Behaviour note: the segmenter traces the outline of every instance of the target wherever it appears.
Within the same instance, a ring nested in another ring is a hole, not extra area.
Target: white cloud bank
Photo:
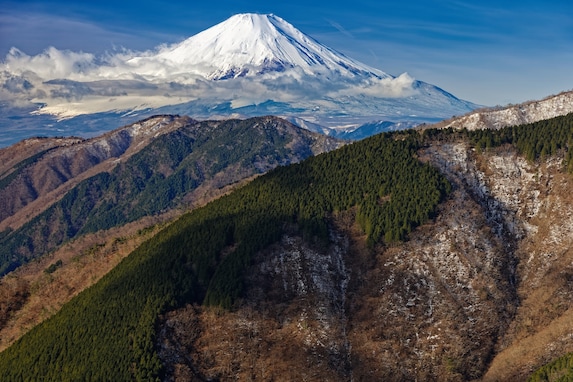
[[[350,76],[335,72],[319,72],[315,75],[310,75],[297,68],[283,68],[279,71],[268,70],[261,73],[261,68],[245,66],[237,69],[237,73],[244,74],[234,78],[213,80],[204,74],[214,69],[207,64],[190,66],[170,60],[163,53],[171,48],[163,45],[154,51],[140,52],[125,51],[97,57],[90,53],[63,51],[50,47],[40,54],[31,56],[13,48],[0,64],[0,100],[19,106],[29,103],[39,103],[46,105],[37,112],[53,114],[63,118],[96,112],[133,110],[179,104],[196,100],[211,101],[215,103],[230,102],[235,107],[257,104],[270,100],[289,103],[295,107],[307,107],[310,100],[325,106],[331,100],[347,99],[351,97],[364,97],[385,99],[408,97],[416,94],[414,79],[405,73],[397,77],[378,78],[370,76]]]

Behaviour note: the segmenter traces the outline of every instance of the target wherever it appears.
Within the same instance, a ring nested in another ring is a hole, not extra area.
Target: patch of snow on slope
[[[552,118],[559,116],[568,114],[573,112],[573,92],[566,92],[538,101],[525,103],[517,105],[512,105],[499,109],[489,109],[476,111],[462,117],[456,118],[441,126],[445,128],[467,128],[468,130],[487,129],[500,129],[504,127],[531,123]]]

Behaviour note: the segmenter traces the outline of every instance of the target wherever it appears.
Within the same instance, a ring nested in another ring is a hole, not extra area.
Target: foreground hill
[[[99,282],[63,307],[59,313],[32,330],[17,343],[2,353],[8,363],[19,366],[10,368],[15,378],[26,369],[46,378],[61,378],[63,372],[70,379],[113,379],[148,378],[161,372],[161,363],[154,349],[154,324],[161,311],[188,303],[204,303],[208,306],[232,307],[244,293],[243,273],[249,266],[253,255],[279,239],[285,233],[290,231],[300,234],[320,248],[329,245],[327,214],[361,204],[360,218],[373,243],[384,237],[391,241],[403,238],[415,226],[426,220],[447,190],[448,183],[431,167],[418,162],[412,154],[416,146],[411,137],[400,142],[380,135],[375,139],[348,146],[330,155],[322,155],[303,164],[282,168],[266,177],[257,179],[245,187],[183,217],[128,257]],[[18,349],[31,349],[27,342],[40,352],[20,357]],[[39,350],[48,345],[50,351]]]
[[[280,167],[200,209],[184,215],[138,248],[108,274],[0,355],[0,368],[7,379],[84,380],[229,380],[436,380],[469,381],[524,380],[545,363],[558,359],[531,378],[566,377],[573,349],[570,332],[572,317],[573,211],[571,197],[573,114],[525,126],[474,132],[446,130],[413,131],[379,135],[287,167]]]

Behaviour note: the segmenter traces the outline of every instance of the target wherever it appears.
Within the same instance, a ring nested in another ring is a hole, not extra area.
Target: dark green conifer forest
[[[535,371],[528,379],[529,382],[569,382],[573,381],[573,352],[566,355],[561,357],[560,357]]]
[[[556,155],[561,151],[564,152],[564,156],[563,163],[566,170],[571,173],[573,172],[573,150],[569,149],[573,147],[573,114],[558,117],[529,124],[508,127],[498,130],[483,130],[465,131],[464,133],[468,135],[472,143],[479,152],[490,148],[497,147],[507,144],[512,145],[526,158],[530,161],[534,161]]]
[[[0,355],[0,369],[9,380],[130,380],[151,380],[160,376],[162,368],[154,348],[155,322],[160,313],[191,302],[231,309],[242,292],[242,275],[254,253],[279,240],[286,224],[298,226],[302,236],[319,243],[328,241],[328,217],[331,212],[357,207],[359,220],[372,243],[405,239],[412,229],[432,216],[437,205],[449,190],[449,183],[435,169],[418,161],[415,156],[419,133],[409,132],[398,137],[383,134],[307,160],[302,163],[276,169],[236,191],[184,216],[134,252],[99,282],[63,307],[60,312],[31,331],[19,341]],[[221,252],[227,248],[234,248],[230,254],[221,259]]]

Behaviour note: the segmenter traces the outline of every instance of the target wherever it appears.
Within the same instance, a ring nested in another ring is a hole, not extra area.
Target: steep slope
[[[483,151],[474,149],[479,136],[438,135],[419,151],[420,158],[439,167],[452,183],[453,191],[447,201],[440,206],[436,219],[413,230],[406,243],[369,248],[352,211],[336,214],[330,227],[331,248],[314,248],[292,233],[284,235],[279,243],[257,254],[247,276],[245,297],[234,311],[222,315],[200,306],[187,306],[163,316],[157,344],[168,373],[166,380],[225,379],[233,375],[252,380],[295,379],[322,380],[388,380],[517,381],[526,380],[533,370],[573,349],[570,332],[573,289],[570,284],[573,214],[570,207],[572,176],[564,172],[560,157],[529,162],[509,146]],[[564,375],[567,363],[551,365],[552,375]],[[536,136],[540,152],[549,135],[527,133],[529,137]],[[567,129],[571,134],[572,118],[568,116]],[[538,125],[523,127],[524,131],[538,129]]]
[[[326,213],[361,205],[361,212],[357,215],[373,244],[382,237],[390,241],[405,237],[410,229],[426,220],[447,190],[448,183],[431,167],[418,162],[413,155],[416,144],[414,137],[397,140],[384,136],[379,136],[312,159],[301,164],[281,168],[255,180],[237,191],[183,217],[123,261],[97,284],[63,307],[59,313],[32,330],[0,355],[0,368],[10,378],[20,378],[29,373],[40,373],[47,379],[62,378],[62,368],[66,369],[65,377],[70,379],[85,378],[126,380],[132,378],[153,378],[162,368],[153,345],[155,323],[159,312],[188,303],[201,303],[224,307],[233,306],[244,294],[243,273],[248,267],[254,254],[280,239],[283,232],[293,231],[319,248],[329,244]],[[60,360],[46,363],[44,359]]]
[[[162,319],[158,342],[161,356],[168,370],[167,380],[225,379],[235,375],[254,380],[379,380],[390,381],[413,380],[474,380],[484,372],[496,345],[496,338],[507,330],[515,301],[515,290],[509,286],[503,241],[483,229],[487,224],[477,203],[463,190],[457,190],[442,208],[436,222],[424,225],[412,233],[407,243],[369,248],[364,235],[356,224],[352,213],[337,215],[331,234],[333,239],[330,247],[317,248],[307,244],[299,236],[287,234],[275,245],[257,254],[247,277],[247,289],[243,303],[230,313],[222,315],[204,307],[188,306],[168,314]],[[467,243],[480,242],[480,247],[472,248]]]
[[[519,303],[506,333],[499,340],[496,353],[487,372],[483,377],[483,381],[516,380],[525,380],[533,370],[562,354],[573,351],[570,333],[573,318],[571,314],[573,291],[570,285],[572,236],[573,219],[570,205],[572,181],[570,174],[564,174],[561,160],[553,158],[539,162],[529,162],[507,148],[490,150],[487,154],[477,155],[463,144],[443,145],[440,151],[432,151],[433,160],[451,176],[459,177],[472,192],[483,200],[482,204],[490,206],[488,213],[494,230],[504,234],[504,243],[513,259],[513,277]]]
[[[37,257],[53,249],[63,242],[79,235],[124,224],[146,216],[158,214],[174,208],[184,208],[221,191],[224,187],[277,166],[297,162],[312,155],[338,147],[338,141],[303,130],[274,117],[214,122],[198,122],[186,117],[161,116],[125,127],[100,137],[36,154],[14,166],[14,170],[4,177],[5,183],[0,191],[5,197],[2,204],[4,218],[0,254],[2,261],[0,274],[4,274],[32,258]]]

